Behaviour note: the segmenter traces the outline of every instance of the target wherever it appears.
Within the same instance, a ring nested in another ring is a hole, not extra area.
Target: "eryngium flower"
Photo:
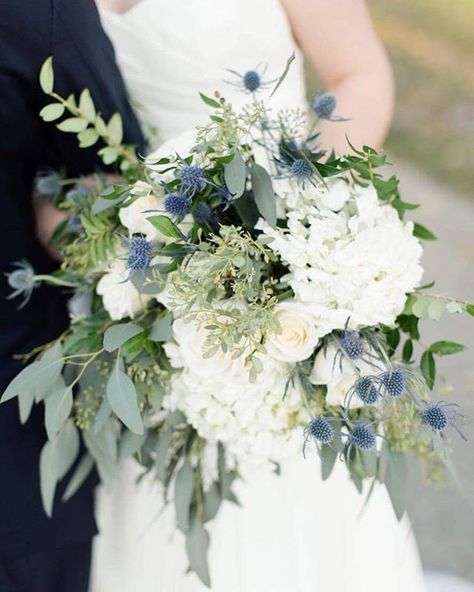
[[[376,438],[374,433],[370,427],[364,424],[360,424],[355,426],[352,430],[349,435],[348,442],[349,445],[354,445],[359,449],[365,451],[374,449],[376,444]]]
[[[190,199],[184,195],[180,194],[169,194],[165,199],[164,206],[167,213],[171,215],[174,219],[181,220],[188,213],[190,209],[191,203]]]
[[[129,253],[127,259],[127,268],[132,272],[140,272],[144,273],[149,266],[152,254],[153,247],[152,243],[143,237],[135,236],[129,240]]]

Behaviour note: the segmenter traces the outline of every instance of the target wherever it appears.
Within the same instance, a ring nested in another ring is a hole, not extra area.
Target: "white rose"
[[[309,378],[310,382],[315,385],[327,385],[327,394],[326,398],[327,404],[332,406],[343,405],[346,401],[347,394],[354,385],[358,378],[362,376],[372,375],[377,372],[376,368],[363,360],[356,360],[351,363],[347,358],[340,353],[336,345],[331,344],[324,348],[317,354],[311,374]],[[364,405],[357,396],[351,398],[350,408],[356,408]],[[359,374],[355,369],[359,369]]]
[[[129,274],[124,259],[116,258],[111,264],[108,272],[104,274],[97,284],[96,291],[102,298],[104,307],[113,320],[120,320],[126,317],[133,317],[142,310],[153,297],[149,295],[140,294],[134,285],[131,280],[127,280]]]
[[[319,336],[315,324],[315,320],[313,316],[305,306],[299,303],[291,301],[292,302],[284,302],[276,306],[275,313],[280,325],[280,333],[274,333],[269,336],[265,344],[268,354],[279,361],[290,362],[295,362],[302,361],[311,356],[318,342]]]
[[[143,182],[138,182],[130,193],[135,196],[140,189],[139,196],[129,205],[120,209],[119,216],[122,225],[128,229],[130,234],[139,233],[144,234],[149,241],[163,240],[162,236],[146,218],[154,214],[149,211],[155,211],[155,215],[160,208],[163,209],[163,199],[153,195],[151,186]]]
[[[208,335],[207,330],[194,321],[186,322],[181,319],[176,319],[173,325],[173,332],[174,338],[179,347],[180,356],[184,366],[197,375],[203,378],[214,378],[216,381],[220,379],[225,381],[234,376],[241,378],[244,371],[243,356],[236,360],[232,359],[233,352],[224,352],[219,347],[216,353],[208,358],[203,357],[205,350],[205,341]]]

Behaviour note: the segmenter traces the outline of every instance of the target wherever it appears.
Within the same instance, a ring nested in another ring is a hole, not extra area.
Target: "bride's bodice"
[[[102,10],[101,16],[104,27],[111,39],[132,101],[146,129],[155,128],[161,142],[189,128],[207,122],[209,110],[199,97],[199,91],[211,96],[217,90],[235,105],[240,106],[249,100],[249,96],[223,80],[238,83],[240,79],[226,70],[231,69],[244,74],[260,65],[268,67],[262,80],[277,79],[283,71],[289,56],[295,51],[296,59],[285,82],[271,100],[271,108],[305,106],[305,89],[302,57],[294,41],[286,15],[278,0],[142,0],[129,11],[120,15]]]

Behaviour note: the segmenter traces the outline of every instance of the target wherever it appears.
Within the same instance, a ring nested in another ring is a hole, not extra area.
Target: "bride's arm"
[[[96,4],[107,10],[120,14],[126,12],[141,0],[96,0]]]
[[[309,62],[314,66],[327,90],[334,93],[337,98],[337,114],[352,119],[343,123],[324,122],[321,139],[324,146],[341,152],[348,151],[345,133],[355,146],[366,144],[377,147],[382,145],[391,122],[393,107],[393,89],[392,72],[385,53],[375,32],[363,0],[282,0],[293,30],[293,34]]]

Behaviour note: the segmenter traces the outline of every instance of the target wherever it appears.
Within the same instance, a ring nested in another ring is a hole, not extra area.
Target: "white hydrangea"
[[[415,288],[420,282],[423,272],[420,262],[422,251],[420,243],[413,235],[413,224],[401,222],[394,208],[379,201],[375,189],[370,187],[353,189],[350,198],[340,212],[302,202],[288,213],[288,230],[272,228],[262,220],[258,223],[265,236],[273,239],[269,246],[289,267],[290,272],[285,278],[293,289],[297,299],[306,304],[317,319],[322,335],[343,328],[348,318],[352,327],[373,326],[382,323],[391,325],[402,311],[406,301],[406,293]]]
[[[276,360],[268,356],[261,359],[264,368],[254,383],[250,382],[243,358],[233,360],[231,354],[218,353],[207,360],[202,357],[203,331],[192,322],[188,323],[177,320],[174,325],[175,342],[166,344],[165,348],[173,366],[183,368],[172,377],[170,391],[164,404],[171,410],[180,409],[200,435],[212,445],[220,441],[225,445],[228,455],[237,462],[241,470],[259,467],[273,467],[271,461],[278,462],[298,454],[302,445],[302,430],[307,418],[297,391],[292,389],[283,397],[291,365]]]

